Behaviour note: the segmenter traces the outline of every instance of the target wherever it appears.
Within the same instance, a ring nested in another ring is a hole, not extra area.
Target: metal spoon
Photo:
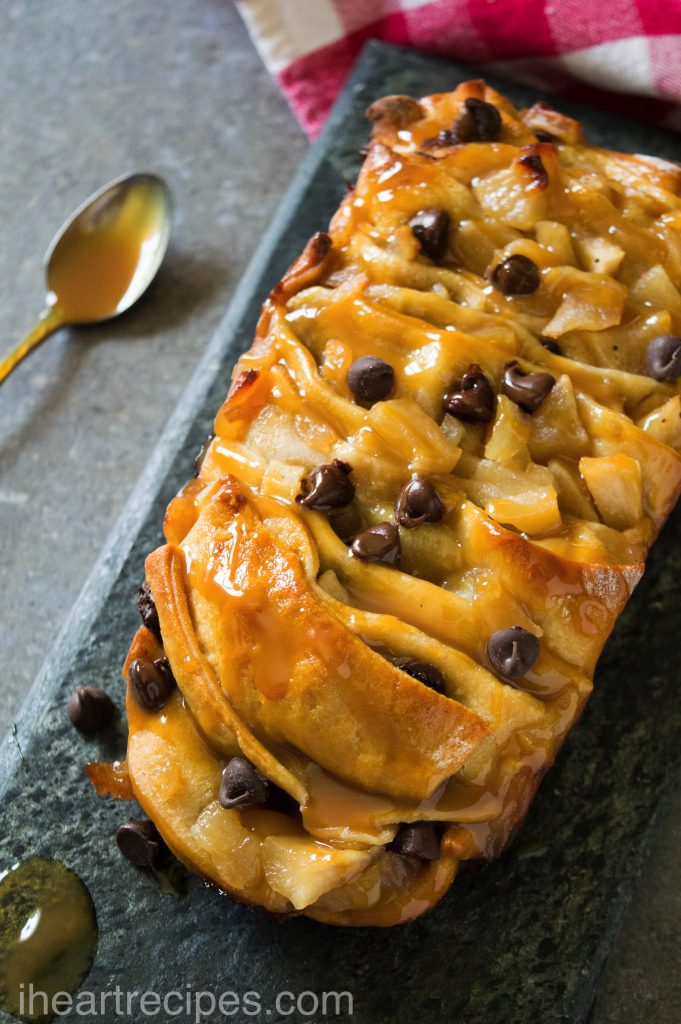
[[[0,360],[0,384],[13,369],[50,335],[63,326],[90,324],[113,318],[126,310],[141,296],[153,279],[166,252],[171,232],[172,200],[169,188],[162,179],[152,174],[140,173],[117,178],[87,199],[63,225],[49,246],[44,260],[47,286],[46,307],[37,324],[9,355]]]

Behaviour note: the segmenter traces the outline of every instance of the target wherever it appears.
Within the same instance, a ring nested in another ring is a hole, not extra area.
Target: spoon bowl
[[[172,197],[167,184],[158,176],[147,173],[137,173],[115,179],[86,200],[61,227],[48,248],[45,258],[47,288],[46,307],[38,323],[13,352],[0,361],[0,384],[15,367],[48,336],[62,326],[103,322],[121,314],[139,299],[154,278],[167,250],[172,227]]]

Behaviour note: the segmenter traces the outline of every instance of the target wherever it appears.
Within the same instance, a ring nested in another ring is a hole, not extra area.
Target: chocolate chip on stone
[[[355,487],[349,477],[352,470],[348,464],[336,459],[332,463],[320,465],[311,469],[301,483],[301,493],[296,496],[296,501],[303,506],[318,511],[328,511],[348,505],[353,500],[355,493]]]
[[[453,128],[453,134],[459,143],[492,141],[498,138],[502,125],[501,115],[496,107],[492,104],[474,97],[469,97],[464,102],[464,109],[455,122]]]
[[[670,381],[681,376],[681,337],[673,334],[663,334],[654,338],[649,342],[646,355],[646,360],[648,372],[651,377],[659,382]]]
[[[388,848],[393,852],[403,856],[410,857],[423,861],[434,861],[439,858],[440,846],[436,829],[432,823],[426,821],[402,825]]]
[[[233,757],[223,771],[219,791],[218,800],[222,807],[228,809],[260,806],[266,803],[269,795],[269,782],[260,776],[252,763],[243,757]]]
[[[446,695],[446,684],[445,679],[442,673],[437,667],[426,662],[416,661],[402,661],[398,663],[398,667],[407,674],[440,694]]]
[[[396,502],[396,518],[399,525],[410,529],[424,523],[435,523],[441,520],[444,513],[444,506],[434,486],[429,481],[415,474],[401,491]]]
[[[399,565],[401,550],[398,528],[391,522],[382,522],[363,531],[356,536],[351,545],[351,552],[353,556],[364,561],[380,563],[393,567]]]
[[[152,593],[146,581],[140,586],[138,601],[138,608],[143,624],[154,636],[157,640],[161,641],[161,632],[158,614]]]
[[[445,393],[443,397],[443,409],[454,417],[468,422],[481,423],[486,423],[491,421],[494,415],[496,400],[490,383],[478,364],[472,363],[459,381],[455,381]]]
[[[446,211],[432,208],[419,211],[408,223],[414,236],[419,242],[423,253],[436,263],[443,259],[447,249],[450,223],[450,216]]]
[[[521,254],[512,254],[497,264],[492,273],[492,282],[495,288],[506,296],[527,295],[536,291],[540,284],[540,274],[538,266],[529,258]]]
[[[394,389],[395,381],[395,375],[393,367],[388,363],[376,356],[368,355],[354,360],[347,373],[347,383],[354,397],[360,402],[371,404],[386,399]]]
[[[548,395],[555,384],[555,378],[546,371],[528,372],[524,371],[516,361],[511,361],[505,364],[501,387],[502,392],[517,405],[529,413],[537,409]]]
[[[557,355],[563,354],[559,345],[555,340],[548,338],[541,338],[541,343],[544,348],[551,353]]]
[[[496,631],[488,640],[487,649],[488,656],[494,668],[501,676],[511,679],[516,679],[525,675],[534,665],[539,658],[540,650],[539,639],[533,634],[518,625]]]
[[[92,735],[107,728],[111,723],[116,715],[117,711],[115,704],[104,690],[91,686],[77,687],[69,697],[67,704],[67,714],[71,722],[77,730],[86,735]]]
[[[163,842],[154,824],[150,821],[135,819],[130,819],[127,823],[119,827],[115,835],[117,846],[124,857],[138,867],[152,867],[158,858],[163,846]]]
[[[156,711],[162,708],[177,685],[167,658],[163,657],[153,661],[145,659],[135,659],[130,666],[128,676],[138,703],[147,711]]]

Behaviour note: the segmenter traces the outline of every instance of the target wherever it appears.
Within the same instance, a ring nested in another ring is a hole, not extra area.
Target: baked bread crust
[[[146,577],[158,614],[162,641],[140,626],[124,667],[166,656],[178,685],[161,712],[143,709],[128,682],[129,774],[135,795],[180,860],[236,898],[280,914],[302,913],[332,924],[388,926],[411,919],[433,905],[450,886],[460,861],[496,857],[522,819],[537,785],[584,706],[603,644],[642,573],[645,556],[681,490],[681,340],[681,168],[663,161],[601,150],[585,142],[579,124],[542,104],[521,112],[482,82],[474,80],[449,93],[420,99],[389,97],[372,105],[373,139],[362,172],[325,233],[316,234],[264,304],[253,347],[240,359],[197,475],[170,504],[165,519],[166,544],[147,558]],[[290,803],[223,807],[219,795],[222,772],[233,757],[245,757]],[[437,823],[437,857],[404,844],[404,823]]]

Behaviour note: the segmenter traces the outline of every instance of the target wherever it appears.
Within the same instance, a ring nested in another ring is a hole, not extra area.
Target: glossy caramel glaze
[[[28,1021],[45,1022],[53,1019],[52,1000],[61,992],[74,993],[90,969],[98,945],[98,930],[94,907],[88,890],[76,874],[57,861],[36,857],[17,864],[0,874],[0,1009]]]
[[[135,293],[157,260],[159,240],[167,229],[167,198],[159,187],[158,180],[134,176],[98,198],[86,213],[76,219],[62,235],[47,268],[49,293],[48,300],[64,323],[95,321],[113,316],[130,304],[130,296]]]
[[[541,105],[521,113],[481,82],[469,82],[450,94],[415,100],[394,97],[371,109],[375,136],[361,174],[325,234],[316,235],[264,304],[253,348],[242,357],[196,476],[169,505],[164,525],[167,543],[147,559],[147,579],[158,609],[163,646],[141,627],[127,658],[168,656],[179,689],[160,713],[141,710],[130,692],[128,766],[133,790],[180,860],[240,900],[337,924],[387,926],[411,919],[434,904],[451,884],[460,860],[495,857],[521,820],[537,786],[585,704],[602,647],[641,574],[646,552],[677,499],[681,484],[681,399],[678,379],[659,381],[649,375],[648,346],[656,336],[681,333],[681,172],[675,164],[599,150],[584,142],[579,124]],[[440,496],[436,521],[401,529],[399,566],[355,558],[348,545],[356,533],[395,519],[395,503],[414,474],[426,480]],[[244,756],[300,806],[297,814],[259,808],[225,810],[217,800],[221,771],[234,755]],[[336,460],[350,467],[355,498],[330,512],[313,511],[296,500],[308,471]],[[491,635],[515,625],[539,639],[539,656],[520,677],[502,678],[489,658]],[[444,411],[443,398],[475,365],[495,395],[489,422],[473,422]],[[493,142],[457,144],[450,131],[467,98],[483,99],[500,111],[502,128]],[[389,849],[401,823],[433,821],[441,831],[440,859],[426,864]],[[369,355],[393,367],[393,390],[379,402],[358,401],[347,380],[352,363]],[[438,259],[408,223],[426,210],[448,218],[448,237]],[[516,380],[538,381],[545,390],[531,413],[504,382],[510,360]],[[497,267],[533,264],[531,291],[510,295]],[[446,692],[439,694],[402,670],[410,662],[425,662],[439,672]]]

